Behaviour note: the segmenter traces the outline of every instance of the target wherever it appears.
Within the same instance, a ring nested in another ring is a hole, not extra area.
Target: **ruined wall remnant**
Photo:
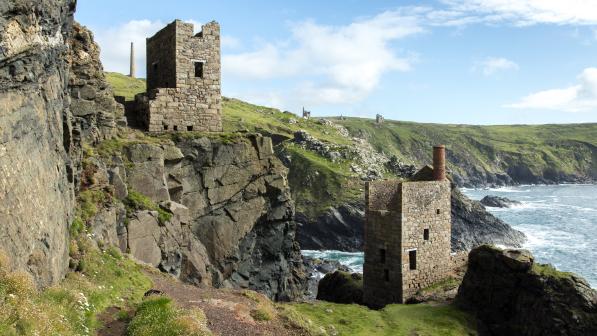
[[[366,198],[365,250],[364,274],[364,303],[373,307],[381,307],[390,303],[404,303],[420,289],[427,287],[444,278],[452,267],[450,238],[451,234],[451,192],[449,180],[401,182],[397,181],[375,181],[367,183]]]
[[[211,22],[203,26],[201,32],[193,35],[193,24],[176,20],[151,37],[147,39],[147,95],[136,97],[137,112],[146,129],[151,132],[176,131],[222,131],[221,110],[221,97],[220,32],[219,23]]]

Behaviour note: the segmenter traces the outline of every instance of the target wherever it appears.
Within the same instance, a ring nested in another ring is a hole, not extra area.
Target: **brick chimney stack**
[[[134,44],[133,41],[132,43],[131,41],[130,54],[130,70],[129,77],[134,78],[135,78],[136,67],[135,66]]]
[[[433,147],[433,180],[438,181],[442,181],[446,179],[445,155],[445,145],[438,145]]]

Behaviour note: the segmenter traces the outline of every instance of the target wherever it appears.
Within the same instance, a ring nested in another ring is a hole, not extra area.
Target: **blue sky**
[[[430,122],[478,124],[597,122],[597,1],[567,0],[466,0],[410,1],[366,0],[288,1],[149,1],[79,0],[76,19],[93,30],[100,45],[105,70],[127,73],[129,42],[136,41],[139,76],[144,76],[144,39],[176,18],[200,24],[213,20],[219,21],[222,29],[223,94],[229,96],[298,113],[304,104],[315,116],[338,115],[372,117],[379,113],[390,119]]]

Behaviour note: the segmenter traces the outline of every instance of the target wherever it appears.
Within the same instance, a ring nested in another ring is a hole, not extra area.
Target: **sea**
[[[523,247],[530,250],[534,255],[537,262],[553,265],[560,270],[574,272],[585,278],[593,288],[597,288],[597,185],[524,185],[520,186],[486,189],[463,189],[464,193],[472,199],[479,200],[487,195],[492,195],[505,197],[522,203],[508,208],[498,208],[486,207],[490,212],[527,236],[527,241]],[[335,260],[349,267],[356,272],[362,272],[363,252],[318,251],[302,250],[304,255]]]

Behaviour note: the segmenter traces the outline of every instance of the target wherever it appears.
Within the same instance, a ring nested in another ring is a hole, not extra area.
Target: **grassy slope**
[[[591,159],[591,154],[583,144],[597,146],[597,124],[541,125],[509,125],[487,126],[432,124],[392,121],[387,121],[381,126],[376,125],[372,119],[346,118],[346,120],[334,120],[349,129],[350,133],[364,135],[379,150],[396,155],[403,160],[420,165],[430,162],[430,145],[441,143],[446,144],[453,157],[452,161],[459,160],[462,165],[471,164],[490,172],[499,172],[504,168],[499,162],[515,163],[519,162],[531,168],[533,172],[539,174],[548,167],[567,173],[587,172],[591,169],[590,164],[585,159]],[[459,165],[452,165],[452,169],[466,176]]]
[[[146,90],[146,83],[145,79],[137,78],[131,78],[125,75],[119,73],[111,72],[106,72],[105,74],[108,81],[113,88],[115,95],[124,96],[128,100],[133,100],[135,95],[135,94],[145,92]]]
[[[451,169],[464,176],[472,172],[478,174],[502,172],[507,167],[520,165],[529,167],[533,173],[540,175],[549,169],[569,174],[580,173],[597,175],[597,155],[591,152],[590,147],[597,148],[597,124],[487,126],[427,124],[386,120],[380,127],[372,119],[352,118],[339,119],[330,118],[348,129],[352,136],[365,137],[378,150],[390,155],[395,155],[404,162],[420,166],[431,162],[430,146],[440,143],[447,144]],[[292,160],[289,181],[299,211],[312,217],[329,206],[362,197],[362,184],[349,170],[350,162],[332,162],[316,154],[286,143],[282,147]],[[318,139],[334,144],[351,145],[350,139],[341,136],[337,129],[317,123],[317,118],[306,120],[289,113],[232,99],[223,98],[224,129],[229,132],[242,131],[260,132],[273,137],[276,142],[291,139],[296,131],[305,130]],[[108,74],[108,78],[118,95],[130,95],[136,81],[122,75]],[[294,119],[297,123],[289,123],[290,119]]]
[[[451,306],[446,305],[434,306],[426,304],[408,305],[395,304],[386,306],[383,310],[370,310],[365,307],[357,305],[336,304],[324,302],[307,303],[293,304],[292,307],[301,314],[307,317],[316,324],[324,328],[330,334],[341,335],[396,335],[445,336],[476,335],[476,328],[471,318],[465,313]]]

